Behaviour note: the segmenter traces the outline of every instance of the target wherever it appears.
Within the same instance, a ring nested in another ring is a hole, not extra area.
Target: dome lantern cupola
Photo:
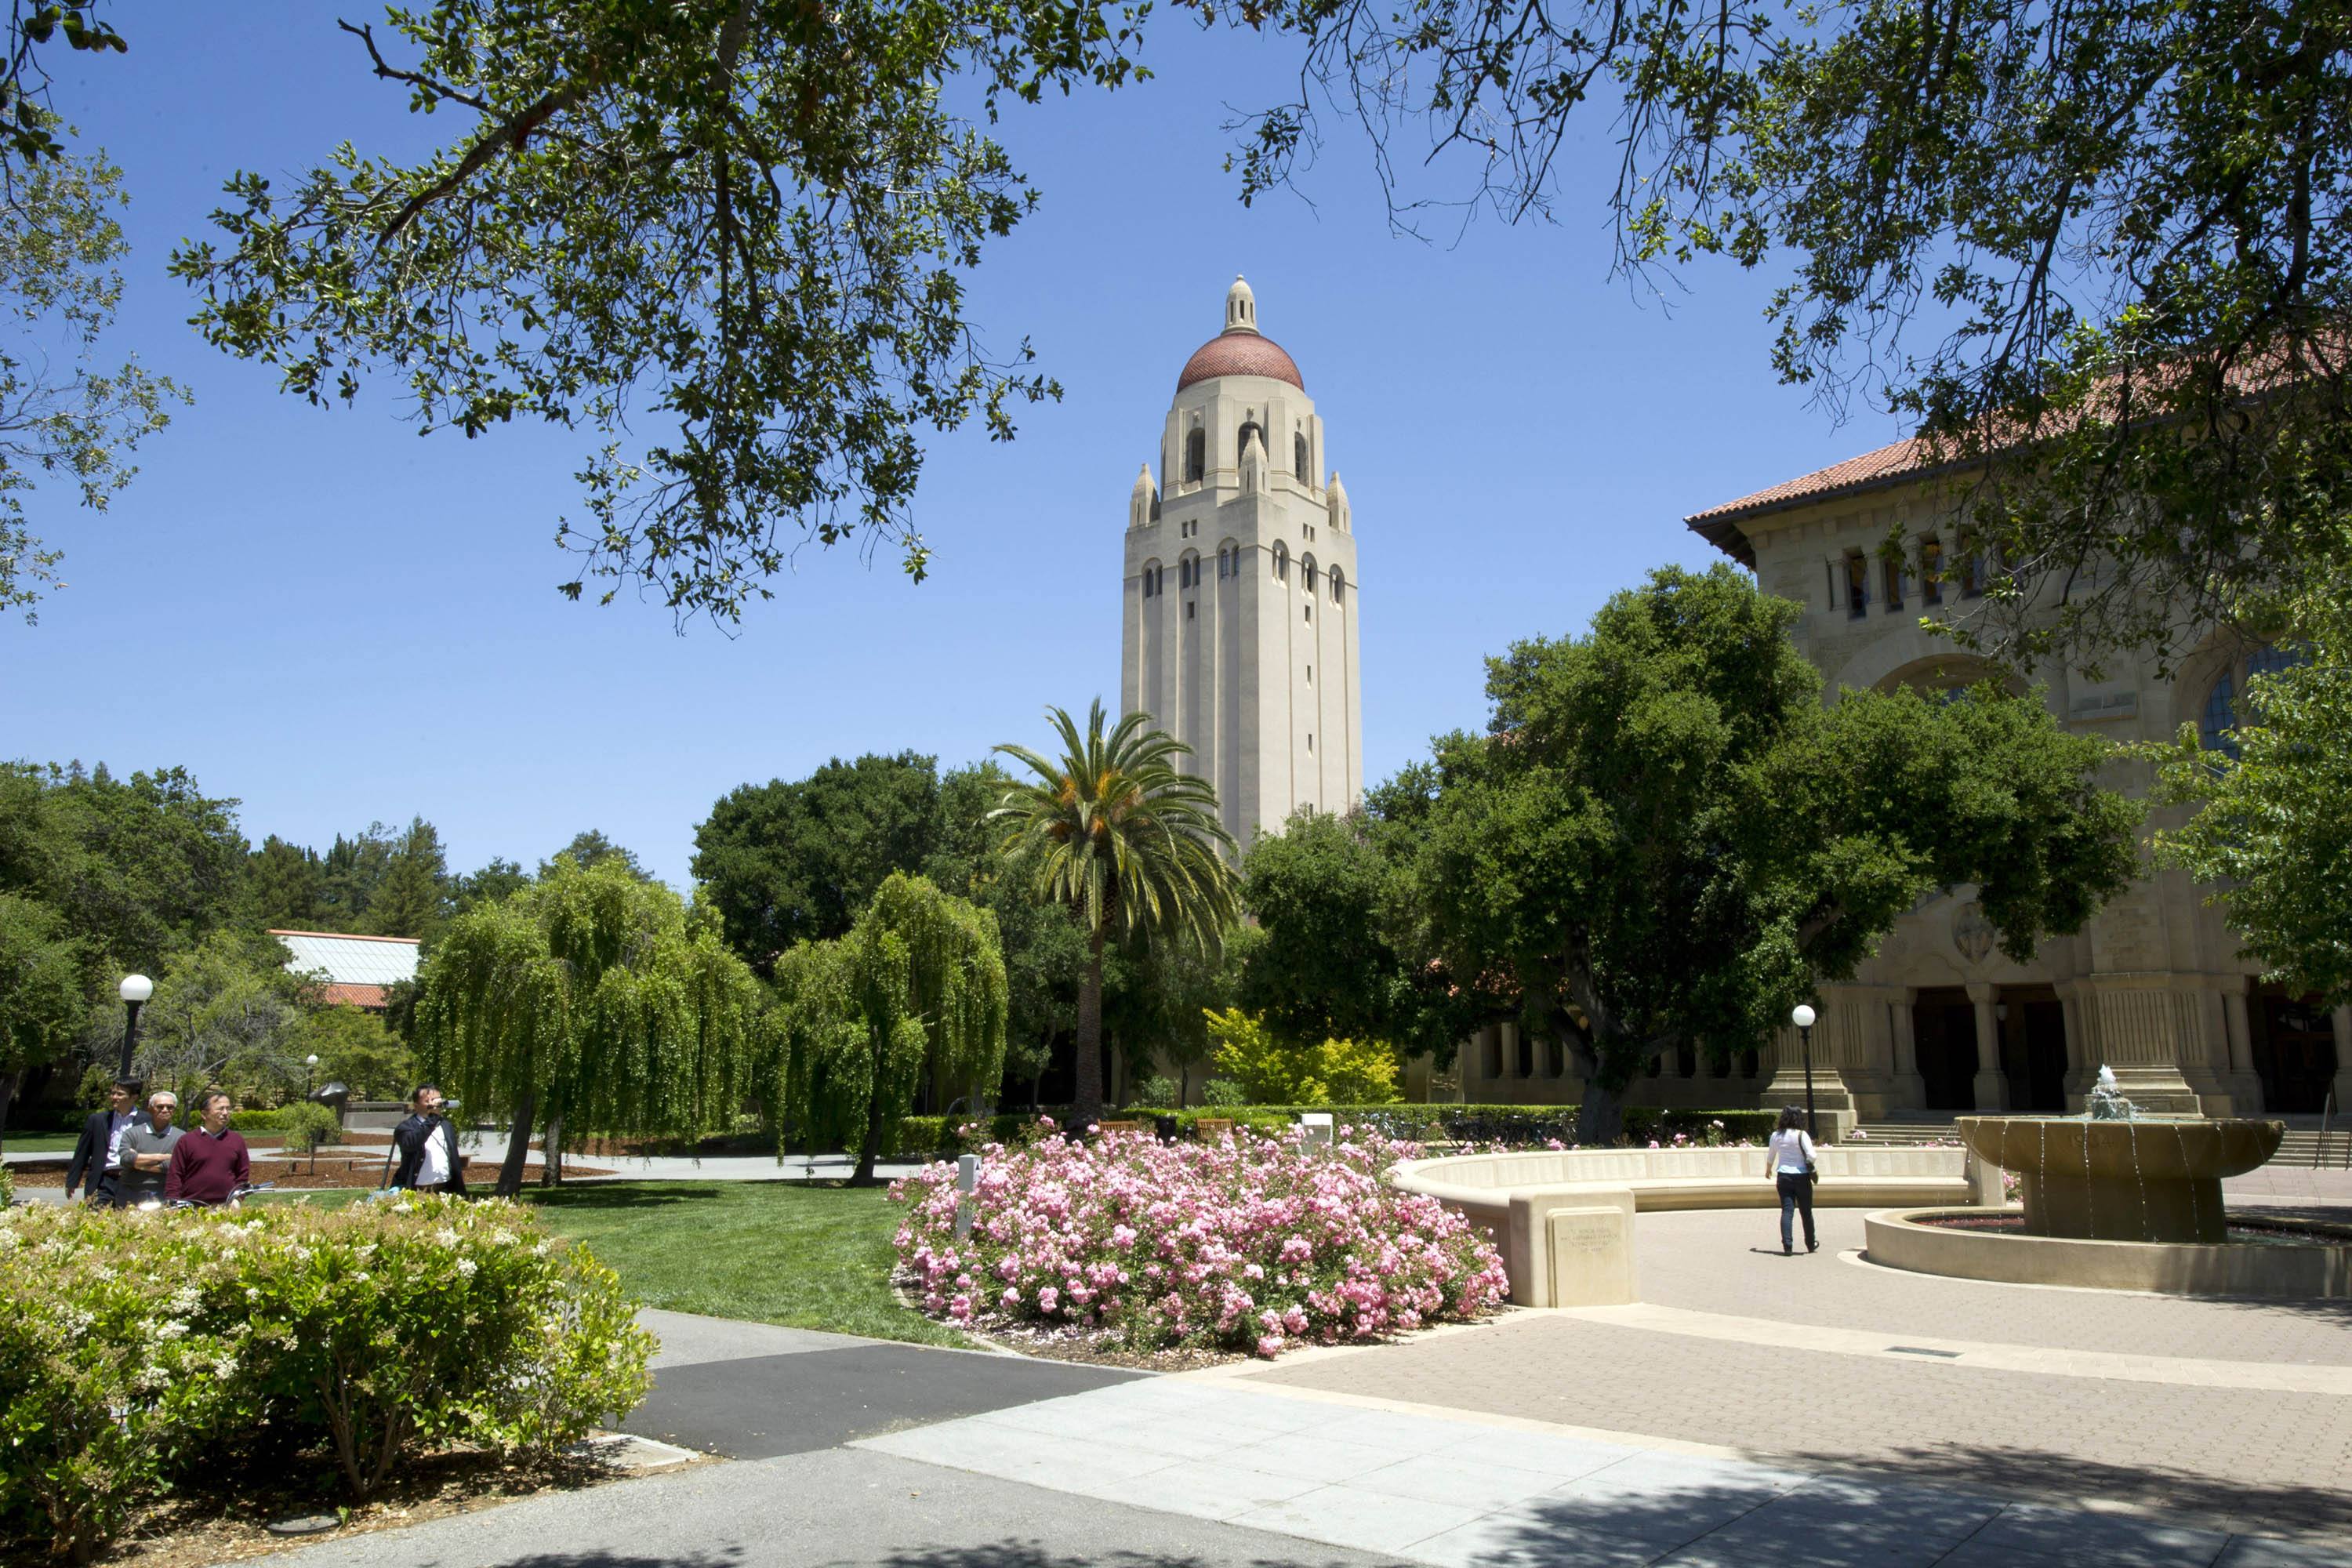
[[[1223,330],[1191,355],[1179,377],[1178,390],[1214,377],[1244,375],[1280,380],[1305,392],[1303,378],[1290,356],[1280,346],[1263,335],[1257,324],[1255,295],[1245,281],[1238,275],[1225,296]]]
[[[1254,293],[1241,275],[1237,275],[1226,296],[1223,331],[1227,332],[1242,331],[1257,332]]]

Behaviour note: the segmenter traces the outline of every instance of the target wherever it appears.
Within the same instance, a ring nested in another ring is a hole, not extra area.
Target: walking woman
[[[1804,1130],[1804,1112],[1794,1105],[1784,1107],[1768,1146],[1768,1174],[1775,1179],[1780,1202],[1780,1233],[1785,1255],[1793,1255],[1792,1211],[1801,1215],[1807,1253],[1819,1250],[1812,1208],[1813,1186],[1817,1173],[1815,1142]]]

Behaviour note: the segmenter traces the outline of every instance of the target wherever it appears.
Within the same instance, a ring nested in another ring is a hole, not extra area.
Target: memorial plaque
[[[1632,1216],[1617,1206],[1556,1209],[1549,1215],[1549,1249],[1553,1288],[1551,1304],[1561,1307],[1626,1304],[1634,1300]]]

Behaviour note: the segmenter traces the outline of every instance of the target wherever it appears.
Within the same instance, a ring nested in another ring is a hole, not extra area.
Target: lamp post
[[[312,1082],[320,1058],[314,1053],[306,1056],[305,1103],[310,1103],[311,1100]],[[315,1129],[311,1131],[309,1169],[310,1173],[315,1174],[318,1135]]]
[[[153,993],[153,982],[144,974],[132,973],[123,977],[118,987],[120,996],[126,1007],[126,1025],[121,1047],[119,1077],[127,1080],[131,1075],[140,1009]]]
[[[1809,1137],[1818,1137],[1815,1121],[1814,1096],[1810,1048],[1811,1029],[1817,1017],[1816,1010],[1809,1005],[1800,1004],[1791,1010],[1791,1021],[1800,1028],[1805,1086],[1807,1132]]]

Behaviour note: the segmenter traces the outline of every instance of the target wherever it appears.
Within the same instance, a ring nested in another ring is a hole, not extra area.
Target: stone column
[[[1967,991],[1973,1005],[1977,1041],[1978,1069],[1973,1081],[1974,1108],[1979,1112],[1997,1112],[2008,1110],[2007,1085],[2000,1057],[2000,1021],[1996,1015],[1996,988],[1988,982],[1969,982]]]
[[[1505,1023],[1497,1026],[1497,1037],[1501,1082],[1506,1086],[1505,1101],[1515,1103],[1523,1098],[1523,1081],[1519,1069],[1519,1026],[1515,1023]]]
[[[1906,989],[1892,1007],[1894,1084],[1895,1102],[1904,1109],[1923,1109],[1925,1101],[1924,1080],[1917,1068],[1916,1047],[1916,990]]]
[[[2252,1063],[2247,993],[2242,982],[2236,988],[2220,992],[2225,1063],[2219,1074],[2231,1100],[2230,1114],[2241,1116],[2257,1114],[2263,1100],[2260,1079]]]
[[[1850,1131],[1857,1120],[1853,1095],[1840,1069],[1840,1063],[1853,1053],[1841,1050],[1838,1042],[1854,1028],[1853,1004],[1825,987],[1811,1039],[1812,1089],[1820,1137],[1825,1142],[1839,1142]],[[1759,1103],[1763,1109],[1776,1110],[1784,1105],[1802,1106],[1807,1102],[1804,1056],[1800,1031],[1792,1025],[1783,1025],[1771,1046],[1770,1077],[1762,1090]],[[1861,1005],[1875,1005],[1865,999]]]
[[[2093,1050],[2084,1063],[2094,1073],[2102,1063],[2113,1070],[2122,1093],[2145,1111],[2202,1114],[2205,1109],[2183,1071],[2206,1047],[2197,1028],[2197,998],[2191,990],[2176,987],[2171,973],[2105,973],[2085,977],[2081,993]]]

